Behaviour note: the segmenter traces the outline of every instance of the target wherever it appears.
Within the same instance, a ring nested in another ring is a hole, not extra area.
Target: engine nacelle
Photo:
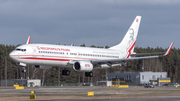
[[[53,66],[40,65],[34,65],[35,68],[42,69],[49,69]]]
[[[21,66],[26,67],[26,64],[22,63],[16,63]]]
[[[75,62],[73,65],[73,69],[76,71],[82,71],[89,72],[93,70],[93,64],[91,62],[87,61],[77,61],[79,62]]]

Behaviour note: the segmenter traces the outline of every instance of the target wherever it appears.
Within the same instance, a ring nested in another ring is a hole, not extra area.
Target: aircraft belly
[[[44,61],[40,64],[44,65],[48,65],[57,66],[66,66],[68,63],[68,61]]]
[[[95,69],[101,69],[112,68],[117,66],[121,66],[121,64],[113,64],[110,66],[106,64],[102,64],[102,65],[95,67]]]

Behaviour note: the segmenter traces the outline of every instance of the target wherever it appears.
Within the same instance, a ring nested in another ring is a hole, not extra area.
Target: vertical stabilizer
[[[129,58],[130,54],[133,53],[135,44],[136,42],[137,37],[140,24],[141,18],[141,16],[136,16],[136,17],[133,22],[129,29],[128,30],[126,34],[121,42],[122,43],[120,43],[117,45],[109,48],[109,49],[120,50],[127,53],[125,57],[125,58]]]
[[[27,41],[26,44],[30,44],[30,42],[31,36],[29,36]]]

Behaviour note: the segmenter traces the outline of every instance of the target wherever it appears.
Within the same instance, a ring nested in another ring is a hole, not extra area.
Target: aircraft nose
[[[10,58],[14,60],[15,60],[14,55],[15,55],[13,51],[9,54],[9,56]]]
[[[12,54],[13,56],[12,51],[9,55],[9,56],[12,60]]]

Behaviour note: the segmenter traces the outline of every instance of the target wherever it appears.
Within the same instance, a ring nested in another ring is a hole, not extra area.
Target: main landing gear
[[[93,72],[92,71],[90,72],[85,72],[85,76],[88,77],[93,77]]]
[[[68,75],[70,75],[70,71],[65,69],[62,71],[62,75],[70,76]],[[93,72],[92,71],[90,72],[85,72],[85,77],[93,77]]]
[[[68,75],[70,75],[70,71],[65,69],[62,71],[62,75],[70,76]]]

